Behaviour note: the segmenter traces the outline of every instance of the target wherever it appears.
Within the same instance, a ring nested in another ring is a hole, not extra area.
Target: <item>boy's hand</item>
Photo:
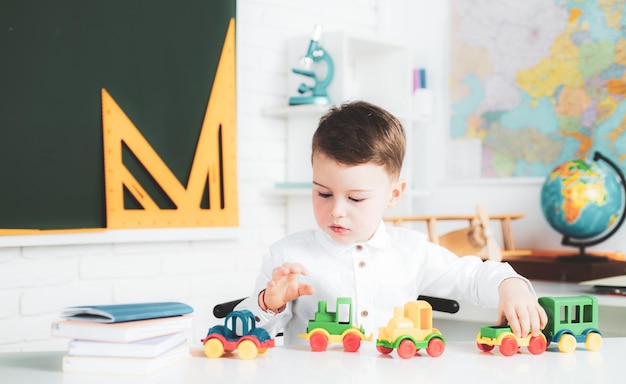
[[[267,284],[264,294],[259,299],[259,305],[263,308],[271,310],[275,310],[283,307],[286,303],[295,299],[302,295],[310,295],[314,293],[314,288],[310,285],[300,283],[297,278],[298,275],[306,275],[308,272],[305,267],[298,263],[286,263],[272,270],[272,279]]]
[[[501,325],[508,323],[516,337],[525,337],[531,330],[533,336],[538,336],[541,330],[545,328],[547,324],[547,315],[545,311],[539,304],[537,299],[524,280],[517,278],[508,278],[501,283],[499,287],[498,324]]]

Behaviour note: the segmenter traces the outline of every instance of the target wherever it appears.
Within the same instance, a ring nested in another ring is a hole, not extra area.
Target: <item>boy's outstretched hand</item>
[[[545,311],[539,304],[537,299],[523,279],[517,278],[510,278],[503,280],[499,287],[498,324],[503,325],[508,323],[516,337],[525,337],[531,330],[533,336],[538,336],[541,330],[547,326],[547,315]]]
[[[310,295],[314,293],[314,288],[310,285],[300,283],[297,278],[298,275],[306,275],[308,272],[305,267],[298,263],[286,263],[272,270],[272,279],[267,283],[265,291],[259,297],[259,306],[264,309],[269,310],[276,310],[283,307],[286,303],[295,299],[302,295]]]

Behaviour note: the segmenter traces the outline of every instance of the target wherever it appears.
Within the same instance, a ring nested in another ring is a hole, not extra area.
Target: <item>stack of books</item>
[[[62,319],[52,323],[52,336],[70,338],[67,352],[63,359],[63,371],[70,373],[111,374],[149,374],[186,360],[190,355],[186,331],[192,327],[192,318],[193,308],[185,304],[177,302],[159,302],[127,304],[72,307],[64,309],[61,315]]]

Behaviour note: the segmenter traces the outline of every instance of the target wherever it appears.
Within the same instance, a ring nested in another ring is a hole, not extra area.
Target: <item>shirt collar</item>
[[[368,241],[364,242],[344,244],[345,243],[339,243],[333,240],[330,236],[320,229],[318,228],[315,235],[320,244],[330,253],[334,255],[339,254],[359,244],[369,247],[372,247],[382,249],[386,248],[389,241],[389,235],[386,230],[386,227],[383,221],[381,220],[373,236]]]

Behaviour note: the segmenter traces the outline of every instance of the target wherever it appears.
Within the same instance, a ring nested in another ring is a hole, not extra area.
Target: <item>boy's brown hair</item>
[[[399,177],[406,149],[406,139],[404,129],[398,119],[381,107],[362,101],[357,101],[333,107],[321,118],[312,140],[312,156],[319,153],[325,155],[341,164],[348,165],[358,165],[372,163],[384,167],[390,178],[395,179]]]

